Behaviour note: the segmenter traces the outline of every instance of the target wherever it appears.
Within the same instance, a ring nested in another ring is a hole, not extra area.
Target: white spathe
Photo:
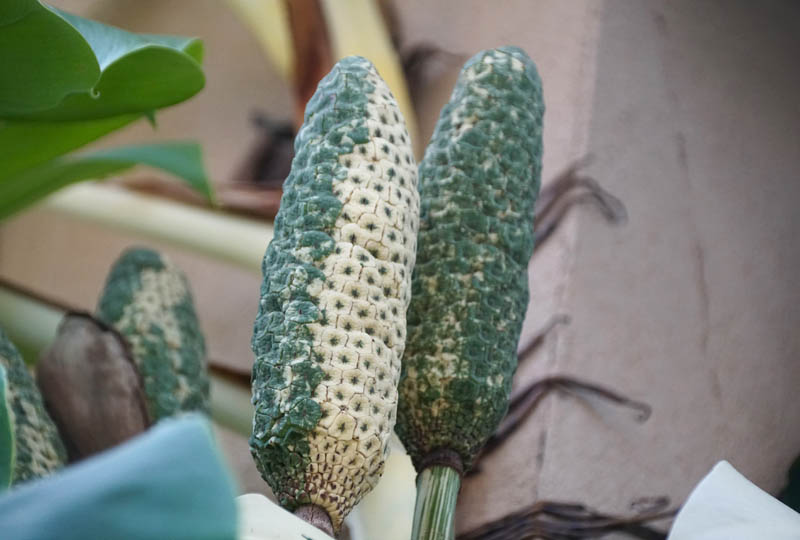
[[[252,493],[239,496],[236,500],[239,523],[238,540],[335,540],[329,536],[313,526],[277,505],[261,494]]]
[[[693,490],[673,524],[668,540],[749,540],[758,539],[781,540],[800,540],[800,515],[756,486],[725,461],[719,461]]]

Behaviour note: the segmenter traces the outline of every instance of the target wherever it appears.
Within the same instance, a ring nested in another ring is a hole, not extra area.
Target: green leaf
[[[84,159],[103,160],[116,160],[127,161],[133,165],[139,163],[161,169],[177,176],[184,180],[194,189],[210,200],[213,196],[210,182],[206,174],[203,164],[202,150],[198,144],[191,142],[166,142],[158,144],[127,146],[97,151],[85,156]]]
[[[187,415],[179,419],[162,421],[149,431],[125,444],[69,467],[54,475],[19,487],[0,498],[0,531],[13,531],[14,540],[53,538],[68,540],[99,538],[109,540],[151,540],[157,538],[176,540],[232,540],[236,538],[237,521],[233,484],[212,438],[208,421],[200,415]]]
[[[88,143],[143,116],[154,122],[154,110],[185,100],[203,88],[204,78],[200,65],[203,51],[201,42],[191,38],[135,34],[47,7],[36,0],[5,0],[0,7],[0,65],[6,75],[0,78],[0,122],[0,219],[65,185],[89,178],[101,178],[141,163],[164,169],[182,178],[207,197],[211,198],[210,185],[203,170],[199,149],[194,145],[179,144],[141,146],[102,151],[80,157],[58,158],[64,153]]]
[[[184,144],[140,146],[104,151],[78,157],[58,157],[144,116],[155,124],[155,110],[186,100],[203,88],[205,81],[201,66],[203,47],[198,39],[184,37],[136,34],[63,12],[32,0],[1,0],[0,5],[0,65],[4,73],[0,78],[0,219],[65,185],[89,178],[101,178],[141,163],[164,169],[182,178],[207,197],[211,198],[210,184],[203,170],[199,148]]]
[[[72,183],[88,179],[100,179],[141,164],[161,169],[179,177],[208,198],[212,198],[210,183],[204,171],[200,147],[196,143],[176,142],[157,144],[129,146],[97,151],[87,154],[61,157],[11,176],[0,179],[0,220],[51,193]]]
[[[94,53],[76,33],[71,25],[37,2],[30,0],[5,0],[0,5],[0,64],[3,68],[3,75],[0,79],[0,117],[54,107],[67,95],[73,92],[85,92],[99,80],[100,69]]]
[[[40,164],[91,142],[140,118],[140,115],[124,115],[105,119],[67,122],[36,122],[18,121],[0,122],[0,181],[27,168]]]
[[[15,464],[15,448],[13,418],[8,400],[8,383],[4,367],[0,364],[0,493],[10,486],[13,476]]]
[[[85,120],[132,114],[142,114],[186,100],[203,88],[205,81],[200,64],[203,52],[202,43],[198,39],[132,33],[44,6],[36,0],[5,0],[6,4],[0,7],[0,63],[5,75],[0,80],[0,118],[34,120]]]

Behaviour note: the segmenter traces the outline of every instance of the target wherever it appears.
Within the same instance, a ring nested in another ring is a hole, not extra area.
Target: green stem
[[[64,313],[60,310],[27,297],[20,292],[5,288],[0,284],[0,324],[28,363],[35,362],[40,351],[48,346],[53,340]]]
[[[225,261],[260,274],[264,252],[273,234],[272,224],[172,202],[112,187],[82,183],[60,191],[42,202],[44,207],[92,223],[139,235]]]
[[[451,540],[455,538],[455,510],[458,492],[460,487],[460,475],[456,470],[450,467],[439,465],[435,465],[423,470],[419,475],[417,481],[417,495],[411,540]]]

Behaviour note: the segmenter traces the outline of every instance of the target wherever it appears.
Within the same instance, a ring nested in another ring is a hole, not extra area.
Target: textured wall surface
[[[542,427],[544,466],[538,482],[540,497],[574,498],[582,495],[592,503],[621,511],[635,497],[667,493],[678,503],[717,460],[725,458],[758,485],[773,493],[781,486],[787,466],[800,450],[800,433],[791,427],[798,414],[793,383],[800,377],[798,328],[800,309],[796,277],[800,264],[797,165],[797,142],[800,138],[799,73],[793,65],[800,42],[800,8],[789,2],[639,3],[613,0],[605,4],[599,35],[595,87],[587,148],[598,157],[591,172],[625,200],[630,215],[627,227],[605,231],[587,214],[579,216],[568,289],[561,308],[573,316],[573,326],[561,333],[553,360],[558,369],[614,385],[654,406],[651,420],[639,427],[613,411],[591,410],[572,399],[553,400]]]

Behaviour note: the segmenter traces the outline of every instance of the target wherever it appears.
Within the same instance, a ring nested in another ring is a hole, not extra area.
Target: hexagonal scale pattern
[[[433,451],[445,449],[456,451],[467,468],[505,414],[516,362],[516,349],[528,300],[527,265],[533,249],[533,209],[540,182],[543,108],[541,84],[534,64],[521,49],[507,47],[481,52],[466,63],[449,102],[443,109],[420,168],[421,214],[417,260],[408,317],[409,334],[400,387],[397,431],[418,469]]]
[[[113,265],[99,302],[97,316],[120,332],[128,342],[134,361],[142,379],[150,417],[153,422],[178,413],[197,410],[208,413],[210,409],[209,400],[210,384],[207,370],[205,342],[195,310],[187,279],[182,272],[165,257],[150,249],[132,248],[124,252]]]
[[[17,349],[0,328],[0,363],[6,371],[7,385],[7,393],[6,398],[9,412],[13,420],[16,458],[11,484],[13,485],[45,476],[64,466],[67,460],[66,451],[54,423],[45,409],[43,399],[35,382]]]
[[[419,210],[416,165],[412,155],[411,142],[395,100],[371,63],[359,56],[342,59],[322,81],[307,106],[304,124],[295,140],[296,153],[275,224],[275,235],[265,254],[261,302],[254,330],[253,347],[256,358],[253,374],[255,413],[251,449],[258,467],[284,506],[292,509],[303,504],[316,504],[327,510],[337,530],[346,514],[374,485],[381,474],[396,413],[397,389],[406,336],[405,318],[415,257]]]

